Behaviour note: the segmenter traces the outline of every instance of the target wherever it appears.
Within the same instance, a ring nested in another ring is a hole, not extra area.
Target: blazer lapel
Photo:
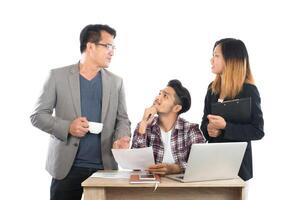
[[[102,109],[101,118],[102,124],[105,120],[105,117],[106,115],[109,102],[110,94],[110,78],[104,69],[101,69],[102,81],[102,88],[103,92],[102,93]]]
[[[77,117],[79,117],[81,116],[81,112],[80,91],[79,74],[79,68],[78,64],[75,64],[70,70],[69,81],[71,92],[72,97],[75,110]]]

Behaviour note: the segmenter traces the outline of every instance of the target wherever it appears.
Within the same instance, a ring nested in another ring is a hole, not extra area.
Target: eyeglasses
[[[114,45],[110,44],[94,43],[96,44],[94,45],[98,45],[103,46],[109,50],[110,51],[117,49],[116,48]]]

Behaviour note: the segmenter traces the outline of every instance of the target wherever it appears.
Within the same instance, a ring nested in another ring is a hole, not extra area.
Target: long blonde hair
[[[219,94],[221,98],[225,99],[226,98],[234,99],[239,93],[242,89],[244,83],[254,84],[254,79],[250,69],[249,60],[247,50],[243,42],[240,40],[230,38],[226,38],[218,41],[215,43],[214,48],[219,45],[220,45],[222,52],[224,58],[225,64],[222,74],[217,74],[216,79],[212,82],[211,86],[212,93]]]

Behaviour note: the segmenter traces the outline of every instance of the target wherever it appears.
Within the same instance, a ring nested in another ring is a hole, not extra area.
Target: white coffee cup
[[[103,127],[103,124],[102,123],[94,122],[89,122],[89,129],[90,133],[97,134],[98,134],[102,131]]]

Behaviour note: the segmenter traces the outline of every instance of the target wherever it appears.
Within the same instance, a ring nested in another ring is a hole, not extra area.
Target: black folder
[[[220,102],[211,104],[211,113],[214,115],[218,115],[224,118],[226,122],[243,123],[249,123],[251,120],[251,97],[247,97],[249,98],[244,98],[231,100],[229,101],[225,101],[221,103]]]

